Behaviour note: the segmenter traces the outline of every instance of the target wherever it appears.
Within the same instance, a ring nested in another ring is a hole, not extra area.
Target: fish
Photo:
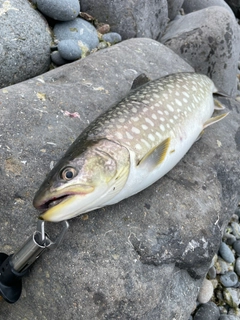
[[[133,83],[132,89],[126,97],[103,113],[86,128],[71,145],[64,155],[50,172],[34,196],[33,203],[34,207],[42,211],[39,218],[48,221],[57,222],[70,219],[90,211],[116,203],[137,193],[146,188],[162,177],[174,167],[184,156],[201,135],[206,127],[223,119],[229,113],[225,113],[212,117],[214,110],[224,110],[223,106],[214,98],[213,94],[217,93],[217,89],[211,79],[201,74],[185,72],[173,74],[151,81],[145,76],[140,75]]]

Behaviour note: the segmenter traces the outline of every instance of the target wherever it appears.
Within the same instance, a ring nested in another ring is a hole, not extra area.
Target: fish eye
[[[76,169],[75,169],[72,167],[67,167],[62,170],[60,175],[62,180],[68,181],[72,179],[76,176],[77,172]]]

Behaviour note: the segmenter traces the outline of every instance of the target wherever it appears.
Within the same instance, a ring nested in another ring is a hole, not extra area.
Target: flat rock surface
[[[148,189],[118,204],[95,211],[70,221],[70,230],[59,248],[40,257],[27,277],[23,279],[23,290],[21,298],[16,304],[10,305],[1,300],[1,315],[5,320],[62,319],[66,320],[85,319],[113,319],[186,320],[193,309],[202,280],[219,245],[222,231],[236,207],[240,197],[240,106],[233,101],[224,99],[231,111],[229,116],[217,124],[206,129],[203,136],[172,171]],[[0,90],[1,109],[0,166],[2,186],[0,197],[1,213],[0,217],[1,235],[0,239],[1,251],[9,254],[16,251],[36,228],[37,213],[31,204],[33,196],[53,162],[55,163],[81,131],[98,115],[129,92],[133,79],[143,71],[153,79],[175,72],[193,71],[187,64],[163,45],[148,39],[132,39],[91,55],[84,59],[49,72],[31,80]],[[60,226],[49,224],[51,236]],[[65,111],[78,113],[80,117],[70,118]]]

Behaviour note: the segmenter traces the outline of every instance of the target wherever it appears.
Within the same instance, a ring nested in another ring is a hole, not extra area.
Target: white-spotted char
[[[214,102],[213,93],[217,91],[212,81],[206,76],[193,73],[179,73],[164,77],[154,81],[150,81],[135,89],[124,99],[95,120],[76,140],[51,172],[36,194],[34,200],[35,207],[48,209],[41,216],[43,220],[56,221],[65,220],[106,205],[114,204],[146,188],[164,175],[176,165],[202,133],[204,128],[226,116],[224,113],[211,119],[214,109]],[[218,102],[215,109],[224,109]]]

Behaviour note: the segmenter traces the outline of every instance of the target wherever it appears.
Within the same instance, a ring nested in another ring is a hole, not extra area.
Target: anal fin
[[[223,110],[226,108],[216,99],[214,99],[214,110]]]
[[[138,166],[141,167],[147,167],[150,172],[163,162],[166,157],[168,151],[170,146],[171,138],[168,138],[163,141],[157,146],[152,149],[139,161]]]
[[[203,128],[204,129],[209,126],[221,120],[226,117],[229,113],[229,112],[222,114],[215,117],[213,117],[209,119],[204,123]]]

